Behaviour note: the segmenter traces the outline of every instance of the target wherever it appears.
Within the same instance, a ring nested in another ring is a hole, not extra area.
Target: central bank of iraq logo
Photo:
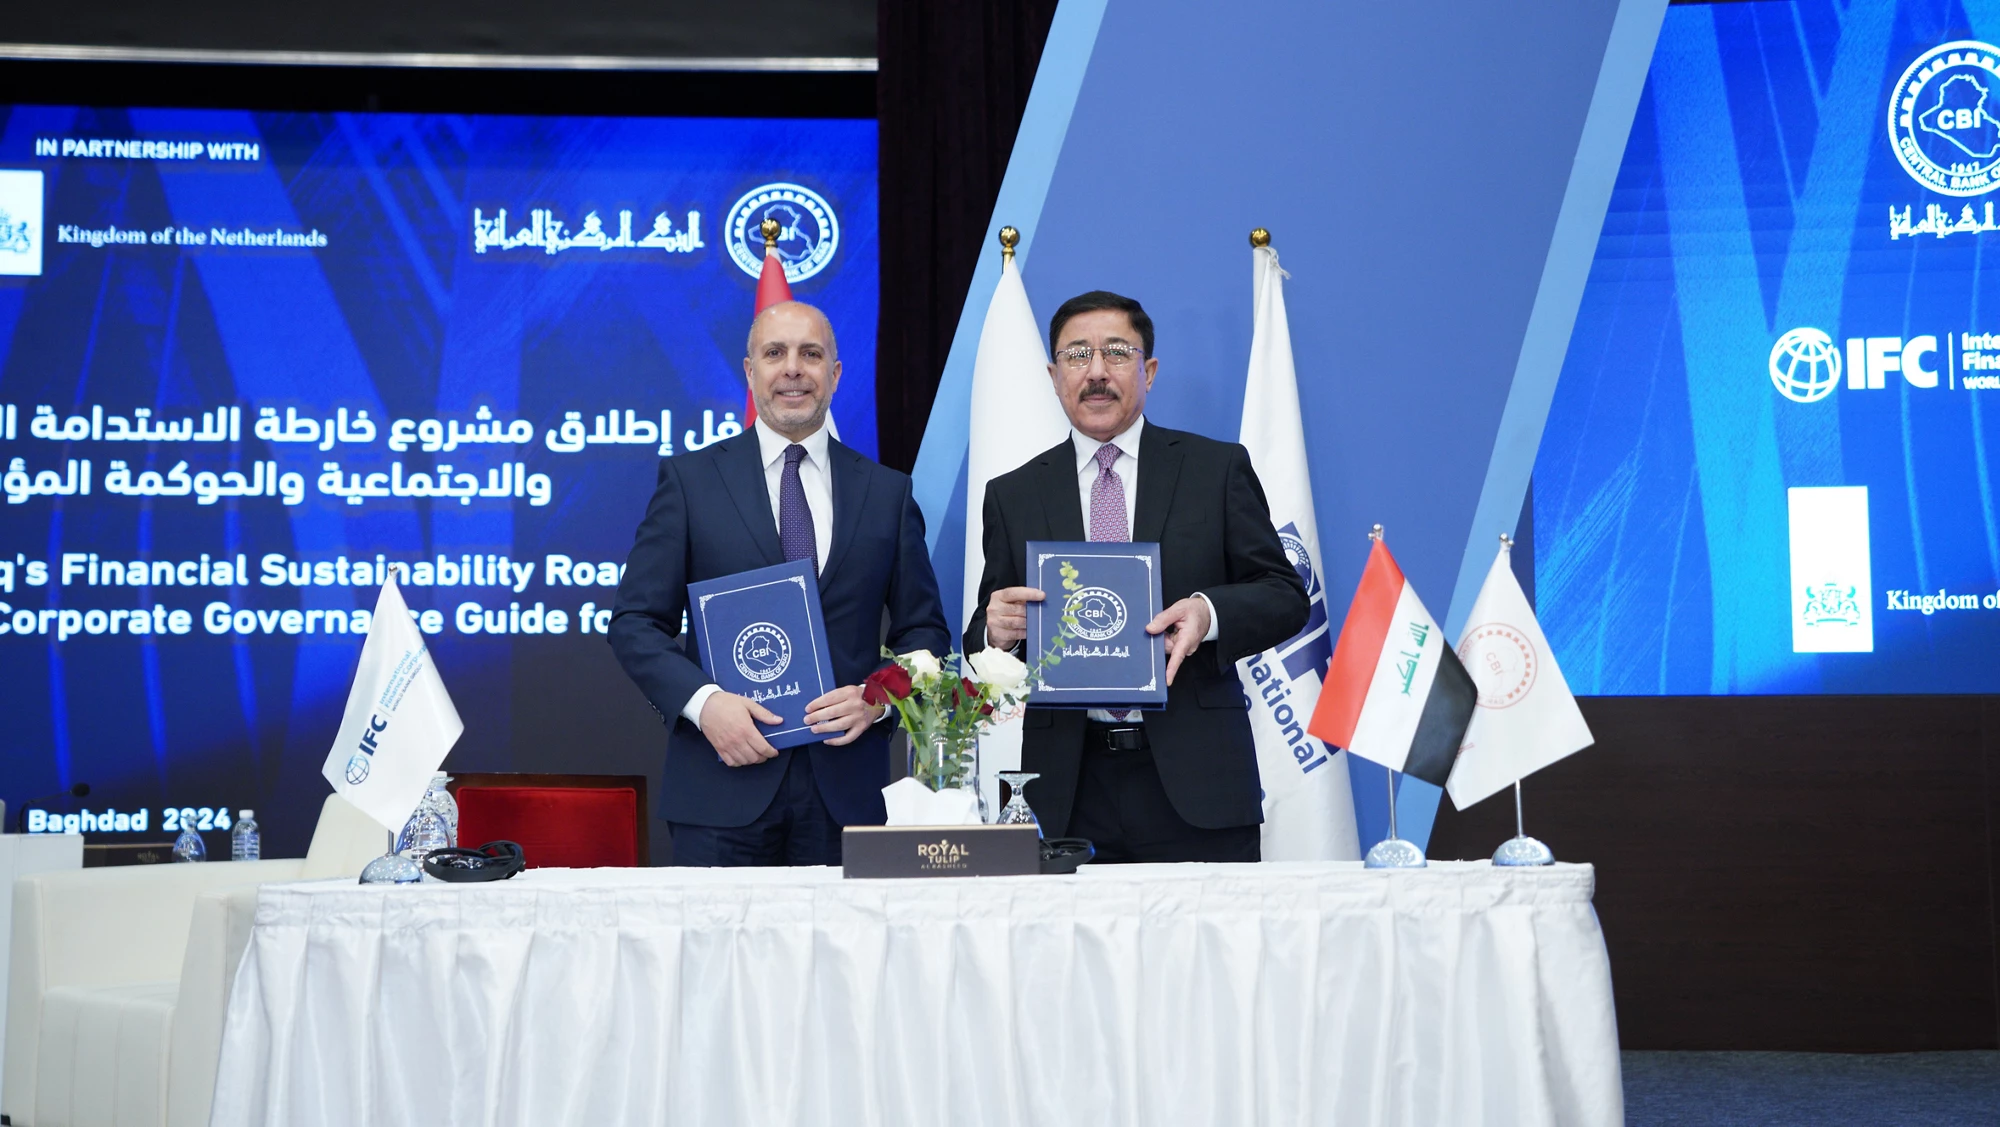
[[[1127,609],[1121,598],[1114,592],[1105,587],[1084,587],[1070,596],[1065,605],[1065,613],[1074,616],[1076,624],[1075,631],[1079,637],[1092,642],[1104,642],[1116,637],[1125,627],[1127,620]]]
[[[1978,196],[2000,186],[2000,50],[1983,42],[1965,40],[1943,44],[1924,53],[1909,66],[1895,88],[1888,104],[1887,123],[1891,146],[1903,168],[1922,185],[1940,193],[1956,196]]]
[[[745,627],[736,638],[732,651],[733,664],[741,675],[755,683],[767,683],[783,675],[791,662],[792,652],[788,637],[782,629],[769,622],[757,622]]]
[[[1854,585],[1835,582],[1806,587],[1806,602],[1801,616],[1807,626],[1860,626],[1862,620],[1861,611],[1857,598],[1858,588]]]
[[[1487,623],[1468,631],[1457,652],[1478,693],[1477,704],[1481,708],[1500,709],[1509,707],[1526,698],[1536,679],[1540,657],[1526,633],[1505,623]]]
[[[1775,344],[1769,357],[1769,375],[1777,391],[1788,399],[1801,403],[1817,402],[1832,394],[1840,379],[1842,362],[1840,353],[1829,334],[1816,328],[1800,327],[1786,332]]]
[[[774,249],[782,263],[788,284],[811,278],[827,266],[839,246],[839,227],[833,211],[822,196],[798,184],[771,183],[750,190],[731,207],[724,222],[725,237],[732,260],[751,277],[761,276],[765,254],[760,228],[765,219],[777,221],[779,230]]]

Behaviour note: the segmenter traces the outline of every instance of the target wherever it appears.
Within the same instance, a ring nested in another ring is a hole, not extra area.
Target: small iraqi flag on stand
[[[1477,694],[1466,670],[1392,557],[1376,525],[1370,555],[1340,633],[1308,732],[1326,742],[1399,772],[1442,787],[1447,782],[1476,706]]]

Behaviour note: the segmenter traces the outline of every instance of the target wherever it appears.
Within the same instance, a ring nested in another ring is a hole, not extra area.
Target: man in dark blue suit
[[[864,703],[860,684],[883,663],[880,650],[947,652],[951,643],[910,480],[831,439],[824,425],[841,370],[832,328],[819,309],[789,301],[765,309],[752,324],[745,370],[758,416],[751,430],[693,453],[662,460],[656,489],[634,541],[608,633],[619,661],[670,728],[659,813],[669,824],[675,863],[686,865],[839,864],[842,826],[883,823],[888,766],[886,709]],[[759,703],[720,690],[704,672],[694,638],[680,637],[688,584],[810,556],[816,561],[831,665],[841,687],[809,703],[805,719],[829,739],[780,751],[769,747],[756,725],[779,720]]]

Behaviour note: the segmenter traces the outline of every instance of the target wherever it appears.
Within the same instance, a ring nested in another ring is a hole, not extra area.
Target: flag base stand
[[[1517,779],[1513,785],[1517,820],[1517,833],[1513,838],[1503,843],[1493,855],[1492,864],[1501,867],[1532,867],[1553,865],[1555,861],[1552,851],[1540,841],[1525,834],[1522,810],[1522,783]]]
[[[1492,864],[1501,867],[1528,867],[1553,865],[1555,861],[1552,851],[1543,843],[1533,837],[1517,836],[1503,843],[1493,855]]]
[[[1371,847],[1364,859],[1365,867],[1371,869],[1410,869],[1427,867],[1427,860],[1422,849],[1412,842],[1400,838],[1397,825],[1395,778],[1397,773],[1392,769],[1386,773],[1388,790],[1389,837]]]
[[[1410,869],[1427,867],[1427,860],[1422,850],[1413,843],[1399,838],[1391,837],[1375,844],[1367,853],[1364,863],[1367,869]]]
[[[364,885],[383,884],[412,884],[422,882],[423,872],[420,866],[410,858],[399,853],[390,852],[368,863],[360,875],[359,883]]]

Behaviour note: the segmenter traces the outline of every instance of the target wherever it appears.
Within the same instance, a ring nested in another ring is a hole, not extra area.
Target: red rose
[[[889,705],[894,701],[908,698],[912,690],[912,682],[909,673],[897,664],[890,664],[870,675],[864,684],[864,701],[871,705]]]
[[[961,691],[960,698],[961,702],[979,700],[979,689],[975,683],[966,678],[961,678]],[[980,713],[981,717],[991,715],[994,707],[989,703],[982,702],[980,706]]]

